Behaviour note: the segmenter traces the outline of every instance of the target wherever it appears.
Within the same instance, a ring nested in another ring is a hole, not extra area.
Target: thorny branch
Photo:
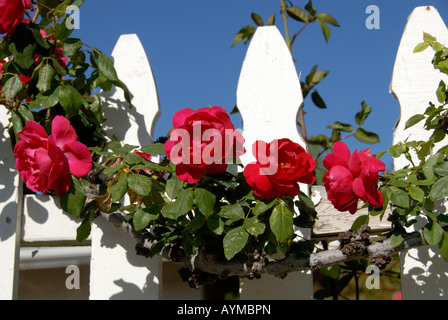
[[[362,226],[357,233],[349,231],[340,235],[339,240],[341,245],[339,249],[332,249],[313,253],[309,256],[300,256],[294,253],[290,253],[280,260],[275,260],[262,253],[255,252],[252,256],[235,258],[228,262],[223,256],[200,248],[193,256],[186,256],[182,247],[169,244],[165,246],[160,255],[164,258],[182,266],[180,274],[184,281],[188,281],[193,288],[211,280],[222,279],[232,276],[237,276],[243,278],[258,278],[263,274],[268,274],[282,278],[286,277],[289,272],[313,270],[334,265],[361,258],[369,258],[371,263],[377,264],[382,269],[388,262],[391,254],[411,248],[427,245],[421,232],[416,231],[408,234],[399,246],[393,247],[389,239],[370,243],[369,236],[370,227]],[[123,214],[119,213],[108,214],[100,213],[101,217],[112,223],[118,228],[123,229],[132,234],[136,241],[137,254],[147,256],[155,242],[148,233],[135,231],[132,226],[124,220]]]

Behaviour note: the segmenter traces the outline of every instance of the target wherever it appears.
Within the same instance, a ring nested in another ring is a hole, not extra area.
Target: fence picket
[[[435,92],[441,79],[447,82],[448,77],[435,69],[431,63],[434,53],[431,48],[420,53],[413,53],[415,46],[423,41],[423,32],[429,33],[437,38],[440,43],[448,44],[448,30],[436,9],[429,7],[417,7],[409,17],[401,40],[396,59],[390,89],[399,102],[401,110],[401,116],[394,134],[393,144],[407,140],[428,140],[430,135],[423,127],[423,123],[418,124],[407,130],[403,129],[406,122],[413,114],[423,113],[429,105],[429,100],[438,104]],[[400,254],[402,275],[401,279],[403,299],[442,299],[448,292],[448,275],[446,262],[441,257],[437,249],[424,247],[403,252]],[[394,164],[395,168],[401,168],[410,163],[403,157],[395,159]],[[412,229],[419,229],[426,224],[423,220],[414,225]],[[447,138],[436,146],[435,151],[443,144],[448,143]],[[445,204],[440,204],[441,210],[446,211]]]
[[[305,147],[304,141],[298,132],[296,122],[298,112],[303,102],[301,87],[291,54],[281,34],[275,26],[258,27],[251,41],[245,58],[240,76],[237,91],[237,105],[243,120],[243,133],[246,143],[247,152],[241,159],[243,165],[253,161],[252,144],[257,140],[263,140],[269,142],[275,139],[288,138]],[[311,299],[313,295],[311,272],[293,272],[286,281],[265,275],[257,280],[242,280],[240,287],[241,299]],[[304,237],[309,237],[309,229],[296,230]],[[309,186],[300,184],[300,189],[309,195]]]
[[[19,175],[15,170],[15,162],[11,148],[11,144],[8,134],[3,134],[0,138],[0,177],[0,201],[1,205],[0,210],[0,253],[2,261],[0,267],[0,300],[13,299],[17,298],[18,271],[19,263],[21,214],[23,202],[23,195],[20,191]],[[0,109],[0,132],[6,132],[2,130],[8,126],[8,121],[9,115],[5,107],[1,104]]]
[[[104,221],[98,220],[92,230],[92,247],[90,299],[109,299],[113,298],[128,299],[159,299],[161,294],[160,282],[162,273],[162,265],[161,258],[157,256],[151,259],[146,259],[135,254],[135,243],[131,243],[133,239],[125,239],[128,235],[108,225]],[[118,89],[109,93],[103,93],[102,97],[107,101],[108,107],[105,111],[107,129],[121,141],[130,145],[143,146],[153,143],[153,135],[155,123],[160,114],[157,92],[150,64],[141,42],[135,34],[121,35],[113,51],[112,57],[118,76],[127,86],[133,95],[133,108],[128,111],[122,90]]]

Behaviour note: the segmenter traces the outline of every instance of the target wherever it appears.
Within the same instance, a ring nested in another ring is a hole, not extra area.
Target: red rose
[[[29,9],[33,6],[31,0],[0,0],[0,34],[5,34],[6,32],[9,36],[21,22],[22,23],[24,16],[25,9]]]
[[[68,120],[61,116],[57,116],[53,119],[52,126],[52,133],[49,137],[43,127],[35,121],[27,121],[22,131],[18,134],[19,140],[14,149],[14,153],[17,169],[29,189],[35,192],[41,192],[44,194],[51,190],[55,190],[57,195],[63,195],[69,190],[72,181],[70,174],[79,177],[86,175],[92,168],[91,157],[89,149],[83,144],[77,141],[78,137],[75,131]]]
[[[353,215],[357,210],[358,198],[377,208],[382,206],[383,200],[382,194],[376,187],[380,172],[385,170],[385,164],[370,153],[370,149],[366,149],[359,152],[356,149],[351,155],[349,149],[345,143],[339,141],[334,144],[333,153],[326,156],[323,161],[323,164],[328,170],[323,177],[323,182],[326,189],[328,198],[337,210],[342,211],[348,211]]]
[[[196,110],[186,108],[176,113],[173,118],[173,128],[170,138],[165,144],[164,148],[168,158],[173,162],[177,164],[176,169],[176,173],[179,179],[191,183],[197,182],[205,173],[212,174],[218,174],[227,171],[228,160],[238,157],[245,152],[243,145],[244,140],[240,132],[235,129],[226,111],[218,106],[207,107]]]
[[[305,149],[298,144],[288,139],[280,139],[268,143],[261,141],[256,141],[253,145],[253,153],[257,161],[246,166],[243,173],[248,183],[252,188],[255,195],[267,199],[271,199],[285,195],[296,196],[300,193],[299,183],[312,184],[316,180],[313,171],[315,168],[315,162],[311,155],[305,151]]]

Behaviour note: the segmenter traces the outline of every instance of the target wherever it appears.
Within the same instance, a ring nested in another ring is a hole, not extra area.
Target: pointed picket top
[[[400,104],[401,110],[401,116],[394,135],[394,144],[404,140],[410,136],[417,140],[421,140],[429,137],[429,133],[423,129],[423,122],[412,127],[412,129],[404,130],[405,124],[408,119],[415,114],[424,112],[429,105],[429,100],[437,104],[437,100],[435,92],[441,79],[447,81],[448,77],[434,68],[431,62],[435,52],[430,48],[418,53],[414,53],[414,49],[419,43],[423,42],[423,33],[426,32],[437,38],[438,41],[446,45],[448,44],[448,29],[437,11],[434,7],[430,6],[416,7],[409,17],[400,43],[396,58],[390,89],[391,93],[395,95]],[[405,159],[398,159],[395,163],[395,167],[401,167],[406,163]]]
[[[405,123],[412,115],[424,113],[430,101],[439,106],[435,92],[441,80],[448,84],[448,76],[433,68],[432,61],[435,52],[430,48],[418,53],[413,52],[415,47],[423,41],[423,33],[425,32],[437,38],[438,42],[448,46],[448,31],[446,26],[435,8],[427,5],[427,7],[417,7],[409,17],[399,47],[394,68],[390,90],[395,96],[399,102],[401,110],[401,117],[394,134],[393,144],[407,140],[427,140],[431,133],[423,128],[423,121],[405,130]],[[400,253],[401,269],[401,282],[403,298],[415,300],[422,299],[443,299],[448,291],[448,279],[446,272],[446,263],[441,256],[437,248],[422,247],[413,249]],[[399,169],[410,164],[408,160],[404,156],[394,159],[394,168]],[[426,224],[425,219],[417,219],[417,223],[410,227],[408,231],[418,230]],[[447,138],[438,144],[434,150],[438,150],[440,145],[446,145]]]
[[[120,141],[124,141],[129,144],[141,146],[153,143],[153,138],[155,124],[160,115],[160,110],[157,90],[151,66],[145,51],[137,35],[135,34],[121,35],[111,55],[119,79],[124,82],[133,96],[132,102],[133,108],[129,109],[122,90],[118,89],[108,92],[102,92],[102,96],[107,102],[107,108],[104,108],[105,115],[108,120],[105,123],[106,130],[115,135]]]
[[[237,105],[243,120],[243,135],[245,139],[246,154],[241,157],[242,164],[247,164],[256,159],[252,154],[252,145],[257,139],[269,142],[275,139],[287,138],[305,147],[305,142],[298,132],[296,121],[298,112],[303,102],[301,87],[291,54],[279,30],[274,26],[258,27],[250,43],[241,71],[237,91]],[[256,281],[240,281],[240,296],[241,300],[250,299],[312,299],[312,276],[310,272],[296,272],[288,276],[288,280],[281,280],[272,276],[265,275]],[[309,229],[302,229],[295,231],[305,237],[309,236]],[[300,184],[301,191],[308,193],[309,186]],[[265,288],[272,288],[266,291]]]
[[[162,261],[159,256],[149,259],[134,255],[135,242],[124,233],[105,220],[99,220],[94,223],[91,234],[92,240],[92,252],[90,268],[90,300],[105,299],[159,299],[161,295]],[[122,90],[118,89],[111,92],[103,92],[102,96],[106,101],[104,110],[105,116],[108,120],[105,122],[106,130],[117,137],[120,142],[137,146],[143,146],[153,143],[153,136],[155,124],[160,114],[158,95],[150,63],[141,43],[136,34],[128,34],[120,37],[112,53],[112,59],[119,79],[124,82],[133,96],[132,102],[133,108],[129,109]]]
[[[241,71],[237,90],[237,105],[242,117],[244,129],[244,135],[247,152],[240,160],[245,164],[254,160],[252,153],[252,144],[257,140],[263,140],[270,143],[273,139],[288,138],[305,147],[305,142],[298,132],[296,121],[299,109],[303,102],[301,87],[291,54],[279,30],[274,26],[264,26],[257,29],[250,43]]]

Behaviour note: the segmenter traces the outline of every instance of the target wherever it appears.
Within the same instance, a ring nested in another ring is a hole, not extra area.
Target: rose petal
[[[366,195],[366,190],[365,190],[363,181],[359,178],[355,178],[353,182],[353,191],[358,198],[363,199]]]
[[[179,180],[183,181],[187,181],[190,184],[196,183],[198,181],[202,178],[206,171],[206,167],[205,166],[201,167],[186,165],[185,165],[181,163],[176,165],[176,174]]]
[[[190,108],[185,108],[180,111],[174,114],[173,119],[173,126],[174,128],[178,128],[182,127],[185,123],[186,119],[194,112],[194,110]]]
[[[77,141],[67,143],[63,146],[62,150],[64,155],[67,160],[70,173],[77,177],[82,177],[86,175],[92,168],[92,162],[91,155],[89,149],[85,145]]]
[[[339,141],[334,144],[333,149],[333,153],[329,154],[324,158],[323,163],[324,167],[329,170],[333,167],[338,165],[348,167],[348,163],[350,158],[350,151],[346,144],[340,141]]]
[[[61,148],[66,144],[72,142],[77,141],[78,137],[74,129],[71,125],[69,120],[62,116],[56,116],[52,122],[52,132],[51,136],[53,137],[55,145]]]

